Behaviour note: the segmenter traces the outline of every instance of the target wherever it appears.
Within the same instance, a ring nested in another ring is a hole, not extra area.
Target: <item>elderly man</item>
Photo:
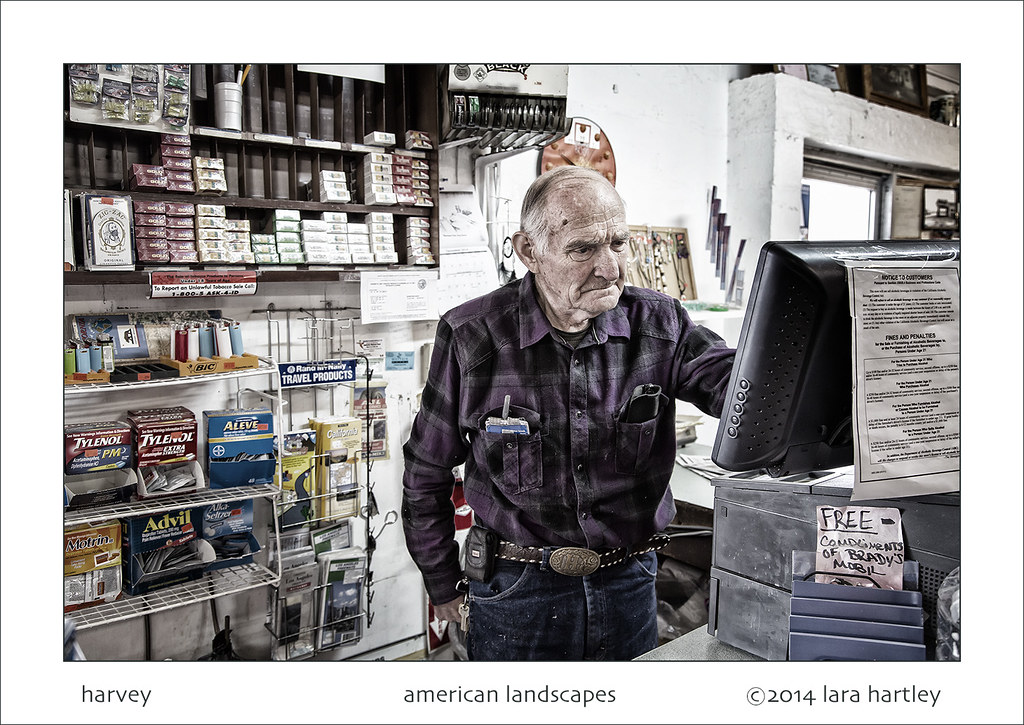
[[[645,288],[625,287],[628,235],[624,205],[612,184],[593,171],[568,166],[541,175],[527,191],[513,248],[529,271],[523,279],[448,311],[440,320],[422,404],[405,449],[403,516],[407,544],[440,619],[458,622],[468,616],[467,651],[473,660],[628,660],[656,646],[655,551],[668,539],[659,533],[675,516],[669,483],[675,456],[675,398],[688,401],[718,418],[735,354],[716,334],[694,324],[677,300]],[[467,540],[465,580],[454,540],[452,468],[465,462],[464,493],[476,523]]]

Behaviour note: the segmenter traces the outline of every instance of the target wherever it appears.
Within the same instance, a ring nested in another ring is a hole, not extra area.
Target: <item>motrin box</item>
[[[65,530],[64,537],[64,611],[69,611],[96,604],[113,601],[121,595],[122,587],[121,527],[116,520],[93,525],[89,524]]]
[[[269,484],[273,482],[275,470],[273,415],[269,408],[253,408],[209,411],[204,411],[203,415],[207,438],[206,457],[210,488],[223,488],[236,486]]]

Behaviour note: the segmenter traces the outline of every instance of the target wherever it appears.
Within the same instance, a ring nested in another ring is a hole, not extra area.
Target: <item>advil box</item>
[[[212,546],[217,559],[207,564],[206,569],[211,570],[251,563],[255,552],[259,550],[258,542],[253,535],[253,501],[249,499],[235,502],[221,502],[202,507],[202,531],[203,539]]]
[[[203,572],[205,564],[215,558],[211,546],[202,541],[197,525],[201,520],[202,512],[201,508],[184,508],[151,515],[125,519],[122,526],[124,587],[129,594],[138,594],[199,578]]]
[[[121,528],[115,520],[94,525],[85,525],[66,530],[64,536],[64,612],[117,599],[121,595],[122,583]]]
[[[276,470],[273,416],[269,408],[204,411],[203,415],[207,438],[206,456],[210,488],[220,488],[247,485],[257,485],[273,483]]]

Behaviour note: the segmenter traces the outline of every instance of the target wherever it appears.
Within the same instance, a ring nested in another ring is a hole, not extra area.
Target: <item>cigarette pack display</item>
[[[406,149],[432,149],[433,147],[428,133],[416,130],[407,130],[405,136],[405,145]]]
[[[151,515],[124,519],[122,526],[123,558],[123,582],[126,593],[136,595],[197,579],[202,575],[205,565],[214,561],[216,557],[213,547],[202,540],[197,526],[201,521],[202,509],[188,507]]]
[[[136,226],[134,232],[136,240],[161,240],[166,238],[166,228],[162,226],[158,227],[154,227]]]
[[[168,241],[187,242],[194,242],[196,235],[194,228],[190,227],[184,228],[166,227],[165,237]],[[179,245],[177,249],[185,249],[185,245]],[[194,250],[194,244],[189,244],[188,247]]]
[[[193,181],[175,181],[167,180],[167,191],[186,193],[195,193],[197,189]]]
[[[167,145],[190,146],[191,142],[190,136],[186,134],[161,133],[160,138],[160,143],[163,145]]]
[[[196,194],[221,195],[227,192],[227,187],[226,180],[219,178],[214,179],[198,179],[195,184]]]
[[[174,156],[161,157],[161,165],[165,170],[172,171],[186,171],[191,173],[193,166],[190,158]]]
[[[193,168],[197,170],[202,169],[209,169],[223,171],[225,168],[224,160],[219,158],[206,157],[200,156],[194,156],[192,159]]]
[[[172,216],[168,215],[164,217],[166,218],[165,227],[169,228],[184,229],[194,229],[195,223],[193,217],[189,216]]]
[[[135,224],[143,226],[157,226],[161,227],[165,226],[167,218],[165,214],[161,213],[140,213],[136,207],[135,220]]]
[[[133,200],[133,209],[136,217],[143,214],[165,214],[167,206],[166,202],[160,201],[149,201]]]
[[[167,216],[184,217],[191,217],[195,215],[196,211],[196,205],[190,202],[166,202],[165,205]]]
[[[388,146],[394,146],[396,143],[396,138],[394,134],[389,132],[373,131],[364,136],[363,143],[367,145]]]
[[[214,560],[206,564],[207,571],[251,563],[254,555],[260,548],[257,540],[253,534],[253,499],[214,503],[201,508],[202,539],[213,548],[215,556]]]
[[[108,196],[81,194],[80,199],[85,246],[84,260],[86,269],[112,269],[129,270],[134,269],[132,238],[133,226],[130,198],[125,196]]]
[[[122,594],[122,568],[121,527],[117,521],[109,521],[96,524],[88,524],[68,529],[64,533],[64,611],[68,612],[88,606],[116,600]]]
[[[171,144],[161,143],[159,151],[161,157],[191,158],[191,150],[190,146],[184,145]]]

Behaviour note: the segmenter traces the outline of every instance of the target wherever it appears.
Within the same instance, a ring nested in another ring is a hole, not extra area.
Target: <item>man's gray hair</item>
[[[541,174],[529,187],[523,199],[520,217],[520,228],[543,253],[546,249],[551,231],[547,214],[548,203],[557,189],[586,182],[598,181],[607,184],[614,192],[614,188],[606,178],[595,170],[573,166],[557,168]]]

